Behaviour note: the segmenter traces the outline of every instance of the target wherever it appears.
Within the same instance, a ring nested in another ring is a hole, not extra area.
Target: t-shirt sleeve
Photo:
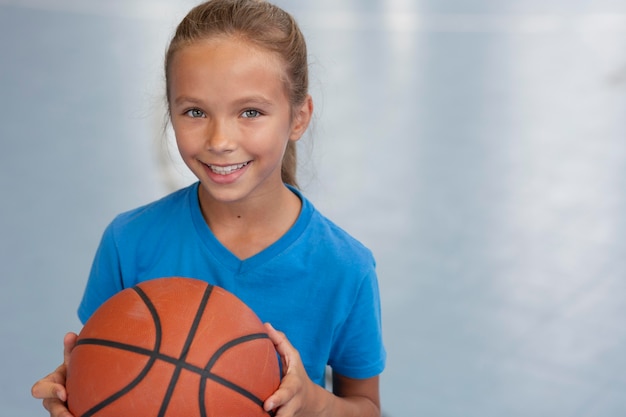
[[[123,289],[122,282],[118,249],[116,244],[113,224],[110,224],[105,230],[93,261],[90,273],[82,299],[78,309],[78,316],[83,324],[88,320],[98,307],[108,299]]]
[[[384,370],[386,359],[386,352],[384,347],[382,335],[381,308],[378,283],[375,271],[372,269],[364,279],[361,284],[346,320],[340,330],[331,352],[331,358],[329,364],[338,374],[351,378],[360,379],[369,378],[380,374]]]

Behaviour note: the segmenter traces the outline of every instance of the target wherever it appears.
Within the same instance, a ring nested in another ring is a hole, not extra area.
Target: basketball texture
[[[118,417],[123,416],[144,417],[252,417],[269,415],[263,409],[262,404],[280,385],[280,367],[277,353],[260,320],[250,308],[228,291],[195,279],[173,277],[147,281],[122,291],[105,302],[86,323],[79,335],[76,347],[71,352],[66,383],[68,395],[68,407],[74,416]]]

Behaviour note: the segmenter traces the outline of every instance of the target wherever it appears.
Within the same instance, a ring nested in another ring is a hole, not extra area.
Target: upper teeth
[[[222,175],[226,175],[231,173],[237,170],[242,168],[248,164],[248,162],[227,166],[221,166],[209,165],[210,169],[215,173]]]

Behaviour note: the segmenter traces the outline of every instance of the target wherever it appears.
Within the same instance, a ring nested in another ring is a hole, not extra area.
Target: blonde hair
[[[282,9],[263,0],[210,0],[195,7],[185,16],[178,26],[168,48],[165,59],[166,92],[168,103],[170,102],[169,83],[169,70],[173,55],[182,48],[196,42],[220,36],[237,36],[262,48],[275,53],[284,60],[286,77],[285,86],[293,111],[305,102],[308,94],[308,70],[306,42],[294,18]],[[295,142],[289,141],[283,158],[281,171],[282,181],[297,188],[296,173],[297,159]]]

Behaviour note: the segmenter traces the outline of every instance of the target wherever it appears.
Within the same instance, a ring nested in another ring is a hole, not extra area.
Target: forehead
[[[206,40],[198,41],[179,48],[172,56],[168,71],[168,81],[169,87],[179,87],[186,86],[193,88],[194,84],[205,83],[212,80],[220,85],[235,83],[241,87],[255,85],[279,85],[284,89],[287,83],[286,69],[282,57],[276,53],[258,46],[248,41],[233,37],[217,37]]]

